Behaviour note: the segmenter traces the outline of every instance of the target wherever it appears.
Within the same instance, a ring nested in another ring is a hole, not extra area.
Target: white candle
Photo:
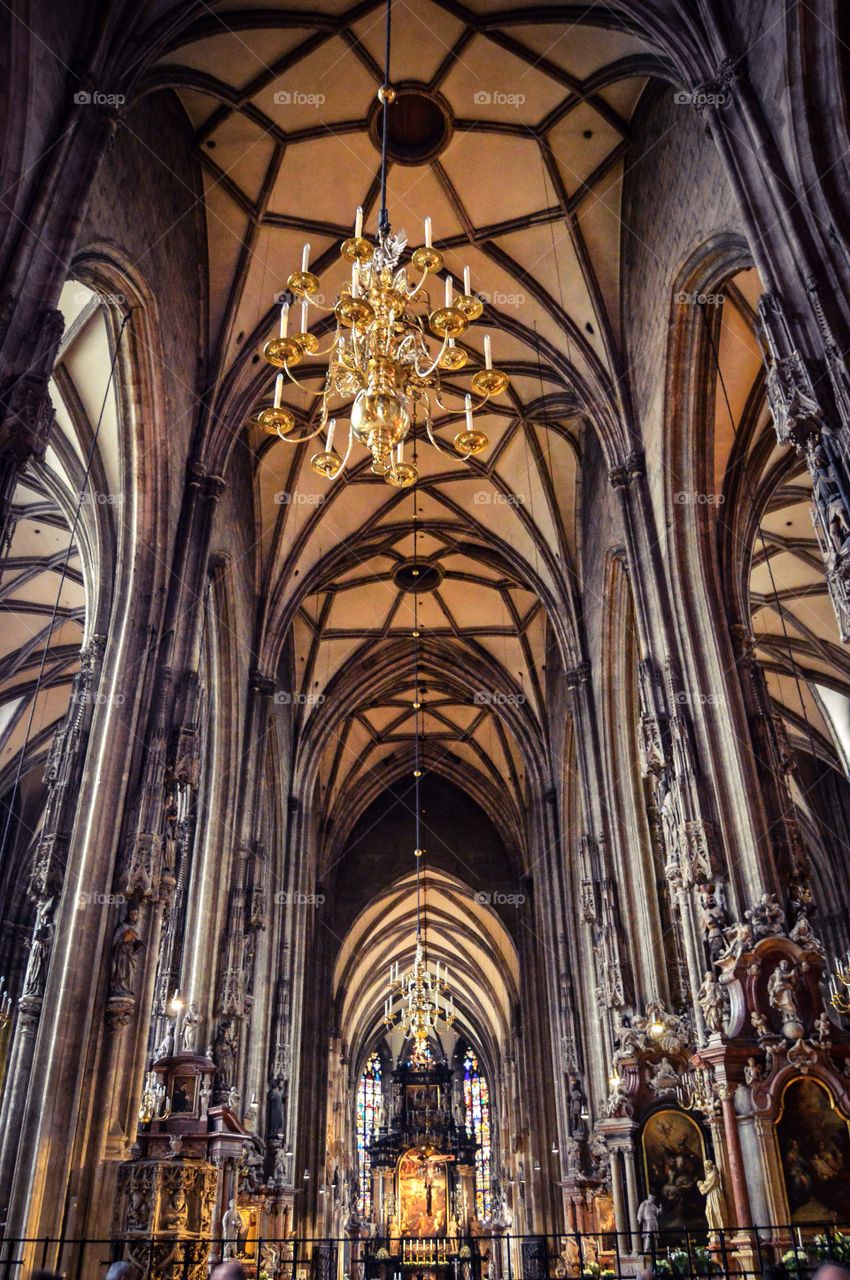
[[[359,260],[355,260],[352,266],[352,272],[351,295],[354,298],[359,297],[359,291],[360,285],[359,281],[360,271],[360,265]]]
[[[489,334],[484,335],[484,345],[485,367],[487,370],[492,369],[491,338]]]
[[[398,442],[397,449],[397,465],[401,464],[403,460],[403,440]]]
[[[280,338],[286,338],[288,329],[289,302],[284,302],[281,307],[280,316],[280,323],[279,334]]]
[[[305,243],[302,252],[302,259],[301,268],[302,272],[307,272],[309,268],[309,263],[310,247],[309,243]]]
[[[302,300],[301,307],[301,332],[306,333],[308,329],[308,302],[306,298]]]
[[[466,394],[465,399],[465,409],[467,430],[471,431],[473,428],[472,406],[471,395]]]
[[[471,275],[469,266],[468,265],[464,267],[463,277],[464,279],[464,293],[469,296],[471,292]]]
[[[280,408],[281,404],[282,394],[283,376],[282,374],[278,374],[275,381],[274,402],[274,408]]]
[[[425,231],[425,247],[432,248],[432,223],[430,217],[426,217],[424,225]]]
[[[445,307],[452,307],[453,291],[453,281],[451,276],[447,276],[445,283]]]
[[[335,429],[335,419],[333,418],[329,420],[326,444],[326,451],[331,453]]]
[[[363,222],[363,211],[362,206],[358,206],[356,211],[355,226],[355,238],[362,238]]]

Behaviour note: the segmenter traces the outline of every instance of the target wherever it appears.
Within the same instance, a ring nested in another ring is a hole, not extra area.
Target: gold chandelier
[[[474,425],[473,415],[508,387],[508,375],[493,367],[489,334],[484,337],[484,363],[471,375],[470,392],[463,393],[443,380],[445,375],[458,373],[468,364],[468,354],[455,343],[483,313],[482,301],[472,293],[469,268],[464,268],[462,292],[456,292],[452,275],[437,283],[445,261],[432,242],[431,218],[425,218],[424,244],[412,251],[409,264],[419,276],[414,283],[401,259],[408,243],[404,233],[391,233],[386,203],[388,112],[397,95],[389,82],[391,0],[387,0],[387,46],[385,80],[377,94],[383,110],[381,204],[376,242],[363,236],[363,209],[357,208],[353,235],[341,244],[341,255],[351,266],[351,275],[330,308],[317,301],[321,281],[310,269],[310,245],[304,245],[301,268],[288,277],[288,292],[300,302],[300,329],[290,333],[290,303],[281,306],[279,334],[264,345],[265,360],[277,370],[273,403],[256,415],[263,432],[297,445],[324,433],[324,447],[310,459],[314,471],[331,481],[345,468],[355,439],[371,452],[371,471],[399,489],[412,485],[418,476],[415,464],[404,459],[404,447],[420,416],[431,444],[442,452],[466,461],[486,448],[489,438]],[[318,425],[312,432],[298,434],[295,414],[281,402],[286,380],[319,399]],[[328,357],[322,390],[312,393],[292,371],[307,356]],[[323,351],[309,327],[310,307],[333,314],[333,338]],[[452,452],[434,437],[434,407],[459,419]],[[340,415],[350,401],[348,442],[343,456],[334,448],[336,428],[333,406]],[[455,411],[446,402],[450,395],[461,400]]]
[[[415,1041],[415,1053],[423,1052],[429,1034],[437,1030],[441,1017],[448,1027],[453,1025],[456,1015],[453,1000],[449,990],[449,981],[446,969],[437,960],[433,972],[427,965],[418,926],[413,966],[399,975],[398,961],[390,965],[389,978],[390,993],[385,1000],[383,1021],[388,1028],[398,1024]],[[393,1004],[398,997],[401,1001],[400,1009],[394,1010]]]

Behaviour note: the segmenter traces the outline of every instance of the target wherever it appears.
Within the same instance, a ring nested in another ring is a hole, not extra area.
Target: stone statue
[[[705,941],[711,963],[716,962],[725,950],[726,942],[724,935],[724,929],[728,922],[728,917],[725,910],[718,901],[713,884],[708,883],[701,887],[700,896],[703,928]]]
[[[161,1040],[154,1050],[152,1061],[156,1062],[166,1058],[170,1058],[174,1052],[175,1023],[170,1020],[166,1020],[165,1030]]]
[[[709,1230],[715,1232],[723,1228],[725,1215],[725,1202],[720,1173],[713,1161],[706,1159],[704,1163],[704,1180],[697,1183],[698,1190],[705,1198],[705,1209]]]
[[[37,910],[31,939],[29,943],[29,955],[22,995],[32,997],[43,996],[49,958],[52,945],[54,930],[52,915],[56,899],[52,896],[40,902]]]
[[[706,972],[701,986],[698,993],[698,1000],[703,1013],[707,1029],[711,1035],[721,1034],[724,1029],[725,1018],[724,1001],[724,994],[717,980],[711,972]]]
[[[823,1045],[829,1045],[833,1028],[833,1025],[825,1009],[815,1021],[814,1028],[818,1042]]]
[[[283,1133],[284,1127],[283,1097],[281,1077],[276,1077],[271,1081],[268,1092],[268,1122],[267,1137],[273,1139]]]
[[[764,893],[750,910],[745,911],[745,918],[750,922],[756,940],[766,936],[777,935],[785,932],[785,915],[774,894]]]
[[[749,921],[736,922],[724,929],[725,950],[721,953],[720,959],[732,959],[737,961],[745,951],[750,950],[754,944],[753,928]]]
[[[111,954],[110,996],[132,996],[135,973],[138,961],[138,952],[145,946],[136,928],[139,913],[136,905],[132,901],[128,906],[124,920],[119,923],[114,933]]]
[[[221,1092],[226,1094],[231,1082],[238,1049],[238,1040],[231,1020],[226,1020],[220,1024],[216,1038],[213,1054],[213,1058],[217,1067],[216,1086]]]
[[[679,1083],[679,1076],[669,1059],[665,1055],[655,1067],[649,1067],[648,1086],[656,1097],[670,1096],[675,1094]]]
[[[236,1207],[236,1199],[231,1199],[227,1210],[222,1219],[222,1238],[223,1242],[222,1259],[227,1260],[234,1258],[238,1252],[238,1237],[243,1227],[242,1218]]]
[[[642,1233],[642,1246],[645,1253],[651,1252],[653,1234],[659,1230],[660,1208],[654,1196],[651,1192],[640,1204],[637,1211],[637,1221]]]
[[[275,1153],[273,1177],[275,1184],[280,1187],[286,1185],[288,1178],[288,1159],[287,1154],[282,1145]]]
[[[570,1079],[569,1087],[568,1104],[569,1132],[573,1136],[581,1136],[585,1130],[583,1115],[585,1107],[585,1100],[579,1079],[575,1076]]]
[[[226,1100],[226,1105],[230,1111],[234,1113],[237,1111],[241,1095],[240,1091],[234,1083],[227,1091]]]
[[[197,1004],[191,1001],[184,1017],[181,1030],[181,1047],[183,1052],[195,1054],[199,1027],[201,1020]]]
[[[782,958],[768,980],[767,992],[771,1007],[775,1009],[781,1017],[783,1034],[788,1038],[799,1039],[805,1033],[801,1019],[796,995],[797,977],[796,969],[787,958]]]
[[[746,1084],[750,1086],[758,1082],[762,1079],[762,1070],[754,1056],[749,1056],[744,1069],[744,1079]]]
[[[199,1092],[200,1112],[200,1118],[202,1121],[207,1119],[212,1095],[212,1087],[210,1077],[205,1075],[203,1078]]]
[[[766,1018],[760,1012],[752,1011],[750,1019],[758,1039],[762,1039],[768,1037],[770,1033]]]

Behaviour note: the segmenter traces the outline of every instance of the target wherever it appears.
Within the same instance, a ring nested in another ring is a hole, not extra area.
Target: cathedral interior
[[[3,528],[0,727],[0,1273],[9,1280],[41,1267],[81,1280],[122,1259],[141,1280],[204,1280],[224,1260],[259,1280],[526,1280],[751,1275],[780,1263],[798,1280],[826,1260],[850,1262],[850,7],[837,0],[11,0],[0,7],[0,522]]]

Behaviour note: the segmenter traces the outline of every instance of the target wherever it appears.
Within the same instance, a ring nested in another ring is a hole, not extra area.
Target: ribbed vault
[[[481,1047],[491,1061],[502,1061],[508,1048],[518,988],[518,960],[513,942],[499,915],[466,884],[444,872],[427,869],[423,875],[422,898],[423,918],[427,925],[428,959],[448,965],[458,1014],[455,1031]],[[334,967],[333,992],[340,1035],[354,1061],[382,1029],[383,1006],[390,964],[397,960],[402,971],[412,963],[416,921],[416,872],[405,875],[376,895],[373,901],[361,912],[343,940]]]

